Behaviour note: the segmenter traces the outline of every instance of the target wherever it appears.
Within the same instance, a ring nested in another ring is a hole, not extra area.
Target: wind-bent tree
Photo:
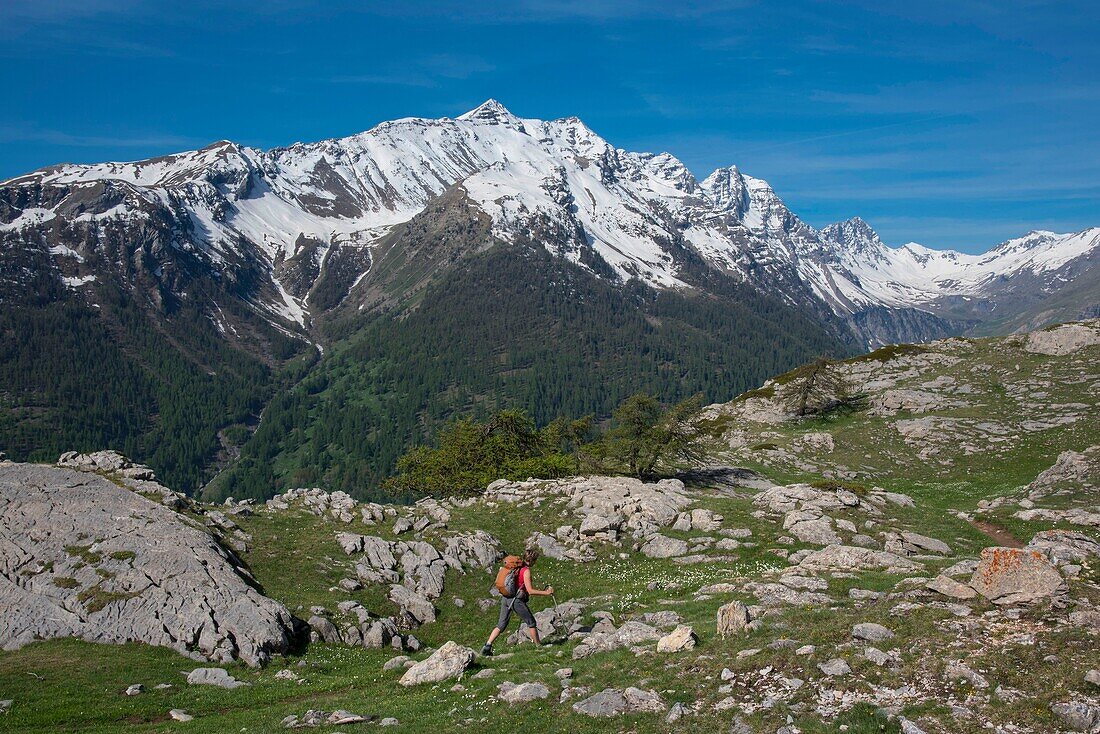
[[[783,401],[788,409],[799,417],[823,413],[836,406],[842,404],[851,398],[850,388],[834,362],[824,357],[820,357],[815,360],[796,369],[787,384],[783,396]]]
[[[436,447],[419,446],[405,454],[398,462],[398,474],[387,481],[389,491],[414,495],[452,496],[476,493],[496,479],[522,480],[529,477],[554,478],[577,472],[577,451],[590,430],[591,420],[587,418],[575,421],[557,420],[540,430],[523,410],[506,410],[497,413],[484,423],[467,418],[452,422],[439,433]]]
[[[654,396],[639,392],[625,401],[613,412],[613,426],[594,448],[597,455],[616,464],[627,473],[642,479],[651,478],[702,462],[706,456],[705,442],[696,422],[701,405],[701,396],[696,395],[665,410]]]

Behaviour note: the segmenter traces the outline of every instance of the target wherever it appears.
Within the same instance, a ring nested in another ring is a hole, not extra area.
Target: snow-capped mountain
[[[79,291],[100,276],[109,251],[124,281],[154,286],[166,296],[187,297],[187,283],[208,274],[215,284],[234,284],[227,292],[208,287],[208,316],[226,333],[237,326],[225,316],[224,299],[237,297],[277,328],[306,334],[312,319],[346,301],[363,308],[377,266],[403,227],[432,208],[446,205],[452,218],[488,218],[481,242],[464,242],[459,249],[532,240],[597,275],[619,281],[637,279],[655,288],[705,288],[699,269],[717,271],[788,302],[846,322],[859,340],[873,343],[959,332],[994,309],[1007,281],[1030,282],[1027,301],[1041,300],[1092,269],[1100,239],[1100,228],[1063,236],[1037,231],[975,256],[910,244],[895,249],[884,244],[867,224],[857,218],[816,231],[796,216],[765,181],[745,175],[735,167],[719,169],[700,182],[671,154],[636,153],[615,148],[575,117],[549,121],[518,118],[493,99],[455,119],[397,119],[350,137],[263,151],[223,141],[199,150],[137,162],[53,166],[0,184],[0,246],[12,264],[12,252],[37,249],[40,256],[0,271],[9,288],[27,282],[25,270],[47,268],[64,287]],[[984,309],[958,311],[959,298],[982,302]]]

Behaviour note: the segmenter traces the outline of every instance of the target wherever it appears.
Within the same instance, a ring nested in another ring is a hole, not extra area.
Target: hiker
[[[492,643],[507,627],[512,613],[515,612],[528,627],[528,633],[532,641],[537,645],[542,644],[537,629],[537,623],[527,603],[531,595],[550,596],[555,592],[551,585],[544,590],[538,590],[533,586],[531,578],[531,568],[536,562],[539,556],[538,550],[528,547],[522,557],[508,556],[504,559],[504,564],[498,573],[496,586],[502,597],[498,621],[482,650],[482,656],[492,656]]]

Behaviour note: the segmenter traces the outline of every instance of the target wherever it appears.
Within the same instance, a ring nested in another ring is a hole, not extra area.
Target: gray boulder
[[[187,682],[192,685],[211,685],[227,689],[234,689],[240,687],[250,685],[236,679],[225,670],[221,668],[208,667],[193,669],[187,676]]]
[[[838,677],[847,675],[852,672],[848,663],[842,659],[838,658],[834,658],[826,662],[819,664],[818,667],[826,676],[833,677]]]
[[[945,575],[941,574],[926,583],[926,588],[951,598],[962,600],[967,600],[975,597],[977,593],[974,589],[967,585],[961,583]]]
[[[1014,548],[993,547],[983,549],[979,563],[969,584],[979,593],[997,605],[1029,604],[1061,592],[1064,588],[1064,581],[1058,571],[1040,551]]]
[[[415,664],[406,671],[399,681],[401,685],[410,686],[425,683],[433,683],[460,676],[473,662],[475,658],[475,653],[472,649],[460,645],[452,641],[448,641],[426,659]]]
[[[889,552],[854,546],[831,545],[805,556],[798,564],[799,569],[810,572],[839,571],[883,570],[892,573],[907,573],[923,570],[923,566],[914,561]]]
[[[905,717],[899,715],[898,719],[901,730],[901,734],[926,734],[926,732],[913,722]]]
[[[641,548],[641,552],[646,556],[650,558],[668,558],[685,555],[689,550],[689,545],[686,541],[669,537],[658,533],[651,536]]]
[[[436,621],[436,610],[432,603],[421,595],[403,585],[393,584],[388,595],[390,600],[403,611],[409,613],[419,624],[426,624]]]
[[[308,621],[309,626],[321,641],[328,643],[339,643],[343,641],[341,634],[333,623],[324,617],[314,615]]]
[[[953,552],[949,545],[937,539],[917,533],[906,531],[902,531],[901,536],[902,540],[908,550],[913,548],[913,552],[926,552],[944,555],[952,555]]]
[[[621,691],[610,688],[602,691],[574,704],[572,708],[577,713],[592,717],[613,717],[628,713],[638,713],[645,712],[656,713],[663,712],[666,708],[666,704],[657,693],[631,687]]]
[[[236,557],[204,528],[172,510],[97,475],[61,468],[23,464],[0,465],[0,610],[0,647],[13,650],[37,639],[72,637],[103,643],[141,642],[224,663],[237,659],[257,666],[289,648],[293,634],[292,616],[284,606],[257,593]]]
[[[1053,328],[1029,333],[1024,348],[1028,352],[1052,356],[1064,356],[1089,346],[1100,344],[1100,332],[1090,324],[1067,324]]]
[[[1076,701],[1072,702],[1059,702],[1051,705],[1051,710],[1063,723],[1074,731],[1092,734],[1100,730],[1100,708],[1087,702]]]
[[[684,625],[679,625],[671,632],[660,639],[657,644],[657,651],[663,653],[679,652],[680,651],[693,649],[696,645],[697,639],[691,626]]]
[[[1054,563],[1059,565],[1071,562],[1084,562],[1094,557],[1100,557],[1100,543],[1085,533],[1065,530],[1048,530],[1036,533],[1028,544],[1027,548],[1041,551]]]
[[[881,642],[893,638],[894,634],[891,630],[880,624],[869,622],[855,624],[852,629],[852,635],[854,638],[871,642]]]
[[[748,626],[750,619],[748,607],[740,601],[733,601],[719,608],[717,615],[716,631],[718,635],[724,637],[744,631]]]
[[[539,682],[528,682],[517,684],[510,682],[503,682],[498,687],[498,697],[503,701],[510,704],[526,703],[534,700],[547,698],[550,693],[548,687]]]
[[[654,641],[659,639],[663,636],[656,628],[637,621],[628,621],[617,630],[613,628],[603,632],[592,631],[574,650],[573,659],[582,659],[595,653],[604,652]]]

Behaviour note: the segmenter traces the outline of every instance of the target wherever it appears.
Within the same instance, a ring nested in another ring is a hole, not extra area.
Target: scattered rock
[[[498,695],[501,700],[510,704],[526,703],[538,699],[546,699],[550,693],[548,688],[540,682],[529,682],[518,684],[504,681],[498,688]]]
[[[894,634],[891,630],[880,624],[869,622],[855,624],[852,629],[852,636],[857,639],[873,642],[881,642],[893,638]]]
[[[733,601],[719,608],[717,614],[717,634],[724,637],[744,631],[750,622],[748,606],[739,601]]]
[[[990,547],[982,550],[980,562],[969,583],[978,593],[998,605],[1028,604],[1056,594],[1064,588],[1064,581],[1057,570],[1040,551],[1001,547]]]
[[[690,711],[680,702],[675,702],[669,710],[665,720],[669,724],[674,723],[679,720]]]
[[[233,689],[250,684],[236,679],[228,673],[225,669],[219,668],[206,667],[192,670],[187,676],[187,682],[192,685],[212,685],[227,689]]]
[[[864,658],[878,666],[885,666],[892,662],[892,657],[888,654],[874,647],[869,646],[863,650]]]
[[[327,643],[340,643],[343,641],[340,632],[332,622],[327,618],[315,615],[310,617],[307,623],[318,639]]]
[[[1085,676],[1085,681],[1095,686],[1100,687],[1100,670],[1092,669],[1087,672]]]
[[[281,669],[273,676],[278,680],[284,680],[296,683],[301,683],[305,682],[303,678],[291,670],[289,669]]]
[[[432,683],[460,676],[473,662],[475,658],[475,653],[472,649],[460,645],[452,641],[448,641],[426,659],[417,663],[407,670],[399,681],[401,685],[408,686],[426,683]]]
[[[1100,728],[1100,707],[1084,702],[1076,701],[1072,702],[1061,702],[1052,704],[1050,708],[1053,713],[1075,732],[1086,732],[1090,734]]]
[[[989,682],[982,676],[964,664],[956,662],[952,662],[947,665],[944,670],[945,676],[949,678],[965,680],[976,688],[985,689],[989,687]]]
[[[626,713],[663,712],[667,706],[656,692],[643,690],[631,687],[621,691],[609,688],[602,691],[574,704],[572,708],[575,712],[593,717],[609,717],[618,716]]]
[[[660,639],[662,635],[659,630],[643,623],[631,620],[625,623],[618,629],[612,629],[602,632],[597,632],[596,628],[573,650],[573,659],[581,659],[599,652],[605,652],[625,647],[633,646]]]
[[[854,546],[831,545],[825,548],[811,553],[801,560],[798,565],[801,570],[814,572],[835,571],[884,570],[890,573],[910,573],[922,570],[923,566],[911,560],[893,553]]]
[[[390,671],[405,668],[410,659],[408,656],[400,655],[389,659],[383,665],[383,671]]]
[[[900,715],[898,718],[901,730],[901,734],[926,734],[924,730],[919,727],[912,721]]]
[[[130,696],[134,696],[139,695],[145,691],[143,684],[134,684],[127,687],[125,691],[125,695]]]
[[[969,586],[956,581],[948,576],[941,574],[926,583],[926,588],[954,599],[966,600],[974,598],[977,594],[975,590]]]
[[[641,552],[646,556],[650,558],[668,558],[685,555],[689,552],[689,544],[684,540],[672,538],[658,533],[650,537],[648,541],[641,547]]]
[[[833,677],[845,676],[852,672],[848,663],[842,659],[838,658],[834,658],[826,662],[819,664],[818,667],[826,676]]]
[[[182,709],[171,709],[169,712],[169,716],[174,720],[180,722],[187,722],[192,721],[194,717]]]
[[[659,627],[673,627],[680,624],[682,620],[681,616],[677,613],[671,610],[663,610],[654,612],[646,612],[642,615],[642,619],[645,623]]]
[[[696,646],[697,639],[692,627],[685,625],[679,625],[670,633],[659,640],[657,644],[657,651],[663,653],[669,653],[692,649]]]
[[[316,727],[324,725],[331,726],[337,726],[368,722],[370,717],[361,716],[345,710],[339,709],[332,712],[310,709],[305,712],[301,717],[294,715],[287,716],[281,722],[285,728],[299,728]]]

